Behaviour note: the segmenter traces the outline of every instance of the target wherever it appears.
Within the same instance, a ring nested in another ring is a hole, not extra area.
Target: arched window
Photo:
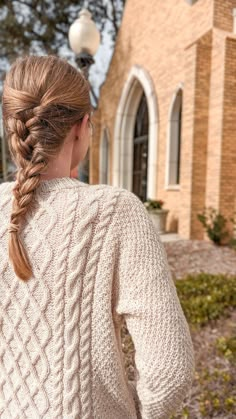
[[[138,65],[134,65],[131,69],[122,91],[116,115],[114,134],[114,140],[112,174],[112,185],[122,187],[127,189],[133,192],[133,169],[134,139],[135,125],[137,118],[137,111],[139,107],[141,98],[144,92],[146,97],[148,112],[148,153],[147,184],[147,194],[148,198],[155,198],[157,191],[158,163],[158,128],[159,124],[158,107],[155,86],[147,71]]]
[[[168,177],[168,186],[179,185],[180,177],[180,163],[181,141],[181,137],[182,115],[182,89],[180,89],[177,94],[174,101],[171,112],[170,120],[169,135],[169,140]]]
[[[132,191],[144,202],[147,198],[147,179],[148,157],[148,131],[149,127],[148,108],[145,94],[143,93],[139,104],[136,116],[134,131],[133,152],[133,184]]]
[[[100,153],[99,172],[99,183],[104,184],[108,184],[109,182],[109,148],[108,131],[106,127],[103,132],[100,147]]]

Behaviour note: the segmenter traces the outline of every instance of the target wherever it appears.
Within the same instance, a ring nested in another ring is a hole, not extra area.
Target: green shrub
[[[227,337],[221,337],[216,340],[216,346],[219,352],[223,354],[226,358],[234,362],[236,362],[236,336],[225,338]]]
[[[231,308],[236,307],[236,277],[228,277],[224,275],[213,275],[203,273],[196,275],[188,275],[184,280],[177,280],[175,282],[178,295],[184,312],[189,323],[202,326],[205,325],[208,321],[216,319],[222,316],[227,316]]]
[[[209,207],[207,208],[205,207],[202,213],[197,214],[197,218],[202,224],[208,236],[215,244],[220,245],[223,239],[228,236],[228,233],[225,228],[227,221],[227,219],[221,214],[214,209],[215,208]]]
[[[236,401],[236,397],[227,397],[229,398],[225,399],[225,403],[224,403],[227,410],[230,411],[231,411],[233,407],[234,409],[234,413],[235,411]]]
[[[230,243],[229,241],[229,245],[232,249],[236,250],[236,238],[231,238]]]

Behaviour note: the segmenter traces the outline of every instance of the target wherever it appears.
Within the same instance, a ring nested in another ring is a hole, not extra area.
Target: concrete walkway
[[[164,242],[169,242],[181,240],[185,240],[184,239],[180,237],[177,233],[163,233],[165,234],[160,234],[161,241]]]

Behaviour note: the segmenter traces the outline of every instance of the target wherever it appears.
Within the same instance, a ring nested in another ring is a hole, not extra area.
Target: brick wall
[[[236,8],[236,0],[214,0],[214,13],[213,17],[214,21],[213,20],[214,27],[225,31],[232,32],[233,28],[233,15],[232,17],[233,8]]]
[[[229,131],[232,123],[226,115],[230,109],[224,111],[224,125],[223,121],[223,107],[226,103],[223,95],[224,87],[224,76],[225,34],[222,30],[232,31],[232,8],[236,6],[236,0],[198,0],[192,7],[182,0],[150,0],[146,3],[142,0],[127,0],[122,23],[118,36],[115,49],[106,80],[102,88],[97,116],[98,123],[91,152],[90,174],[92,183],[99,183],[99,146],[102,130],[106,126],[111,134],[110,161],[110,179],[112,179],[112,163],[114,156],[113,139],[116,113],[124,84],[133,65],[138,65],[148,71],[155,87],[158,106],[158,177],[156,197],[163,199],[170,210],[166,226],[171,230],[179,229],[179,233],[184,237],[203,238],[203,231],[195,216],[205,204],[218,207],[221,199],[221,191],[224,186],[220,181],[221,169],[222,126]],[[183,107],[180,190],[165,190],[168,128],[170,107],[175,91],[181,83],[183,87]],[[228,143],[225,135],[224,143],[228,148]],[[225,162],[229,160],[225,155]]]

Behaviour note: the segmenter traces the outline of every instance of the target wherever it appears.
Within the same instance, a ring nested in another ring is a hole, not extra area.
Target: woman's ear
[[[75,136],[78,138],[84,137],[84,135],[86,135],[88,120],[89,120],[89,116],[87,113],[83,118],[80,124],[76,124],[75,131]]]

